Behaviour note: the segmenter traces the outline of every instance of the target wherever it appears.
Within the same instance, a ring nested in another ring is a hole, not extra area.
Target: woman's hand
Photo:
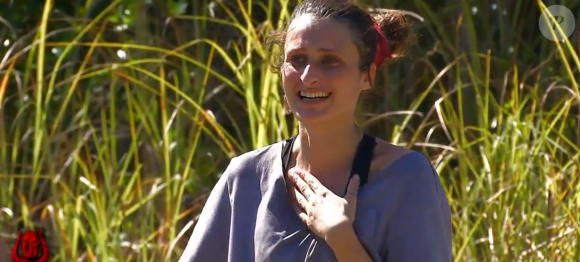
[[[358,175],[353,176],[349,184],[346,194],[344,198],[337,196],[321,184],[312,174],[293,168],[289,172],[289,177],[295,186],[296,190],[296,199],[298,204],[302,209],[299,213],[300,219],[318,236],[322,238],[330,244],[336,240],[343,239],[343,236],[352,232],[355,218],[357,199],[357,194],[359,187],[360,180]]]

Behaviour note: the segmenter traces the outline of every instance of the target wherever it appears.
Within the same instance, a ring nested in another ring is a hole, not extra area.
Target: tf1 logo
[[[28,231],[23,234],[21,230],[12,251],[11,260],[14,262],[48,262],[50,257],[50,256],[46,241],[43,238],[40,230],[35,231]],[[23,256],[20,256],[19,252],[20,250]]]

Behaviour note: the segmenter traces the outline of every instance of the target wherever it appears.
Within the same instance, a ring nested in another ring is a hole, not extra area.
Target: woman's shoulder
[[[369,177],[369,183],[375,184],[374,190],[378,192],[386,192],[394,198],[413,206],[438,206],[444,201],[445,195],[441,181],[435,168],[427,156],[420,152],[396,146],[384,141],[377,141],[374,161],[376,164],[374,173],[370,173],[375,177]]]
[[[389,176],[396,176],[396,180],[412,181],[421,178],[431,177],[436,174],[432,164],[428,158],[422,153],[409,149],[394,145],[386,141],[376,138],[377,145],[375,151],[371,168],[371,174],[378,176],[374,179],[380,179]]]
[[[394,164],[398,164],[399,166],[402,161],[405,165],[421,168],[430,168],[431,165],[427,157],[423,154],[419,152],[392,144],[382,139],[376,138],[377,145],[374,152],[373,157],[373,162],[370,170],[381,172],[380,171],[388,168]]]
[[[228,176],[228,180],[236,179],[247,174],[261,174],[268,173],[277,161],[279,161],[283,141],[276,142],[266,146],[248,151],[232,158],[224,174],[224,175]]]

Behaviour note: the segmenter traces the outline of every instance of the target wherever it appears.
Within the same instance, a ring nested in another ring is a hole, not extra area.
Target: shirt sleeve
[[[212,190],[204,206],[183,254],[178,262],[224,262],[228,261],[230,232],[230,228],[232,213],[229,191],[228,179],[232,176],[238,166],[235,161],[234,157]]]
[[[435,171],[426,157],[422,156],[421,160],[409,169],[410,173],[404,174],[406,178],[402,186],[406,187],[405,193],[402,197],[397,216],[392,219],[388,227],[387,246],[387,257],[386,262],[414,262],[418,261],[441,262],[452,262],[452,235],[450,207],[438,175]]]

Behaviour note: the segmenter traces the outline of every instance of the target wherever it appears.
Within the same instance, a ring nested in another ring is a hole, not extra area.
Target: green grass
[[[43,227],[55,261],[177,261],[207,194],[232,156],[278,141],[292,134],[296,125],[283,114],[279,76],[268,71],[268,51],[262,40],[265,34],[289,17],[289,1],[230,1],[216,4],[217,16],[209,8],[199,8],[188,14],[179,11],[179,1],[167,2],[173,18],[166,24],[156,23],[149,32],[136,24],[134,16],[113,16],[108,12],[130,7],[134,14],[139,8],[117,0],[92,21],[84,22],[68,17],[57,17],[49,0],[44,8],[38,30],[19,39],[21,44],[10,49],[0,67],[0,233],[12,245],[20,228]],[[401,146],[427,153],[441,177],[453,210],[454,261],[580,261],[580,190],[580,112],[578,41],[555,43],[526,30],[529,24],[537,25],[537,17],[523,14],[546,7],[542,2],[513,1],[509,17],[482,8],[492,3],[481,0],[479,15],[469,11],[474,3],[460,0],[434,10],[429,1],[415,0],[411,2],[390,1],[388,6],[407,8],[425,17],[425,23],[415,22],[422,39],[409,58],[389,66],[389,77],[380,80],[388,84],[364,123],[368,131]],[[113,26],[126,22],[133,30],[117,32]],[[464,15],[452,18],[459,10]],[[117,56],[121,49],[126,57]],[[580,4],[569,0],[569,6]]]

